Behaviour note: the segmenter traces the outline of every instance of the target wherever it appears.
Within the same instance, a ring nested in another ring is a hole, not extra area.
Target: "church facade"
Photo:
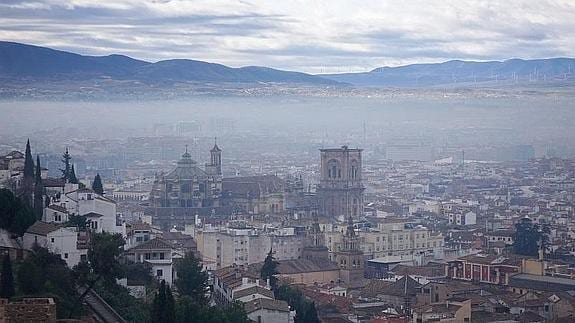
[[[178,162],[176,168],[167,174],[162,173],[157,175],[152,187],[152,191],[150,197],[150,203],[152,207],[170,207],[195,208],[216,207],[220,206],[220,202],[222,187],[221,158],[221,151],[216,143],[210,152],[211,158],[210,163],[205,165],[204,169],[200,168],[195,160],[193,160],[187,149]]]

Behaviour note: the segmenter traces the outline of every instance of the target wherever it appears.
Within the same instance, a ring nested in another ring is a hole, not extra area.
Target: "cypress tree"
[[[94,179],[93,183],[92,184],[92,190],[94,190],[97,194],[104,195],[104,191],[103,186],[100,175],[98,174],[97,174]]]
[[[25,155],[23,178],[22,187],[22,193],[24,201],[28,206],[32,206],[32,198],[34,178],[34,163],[33,158],[31,153],[30,142],[28,138],[26,146]]]
[[[71,165],[71,169],[69,175],[69,182],[74,184],[78,184],[79,182],[76,176],[75,172],[74,165]]]
[[[260,278],[268,280],[269,278],[270,286],[275,293],[277,286],[277,279],[274,275],[278,274],[277,269],[278,263],[273,256],[272,248],[270,250],[264,261],[264,262],[260,271]]]
[[[70,164],[71,157],[69,153],[68,148],[66,148],[66,150],[64,154],[62,156],[62,163],[64,163],[64,169],[60,169],[62,173],[62,178],[63,178],[65,182],[70,182],[71,162]]]
[[[43,197],[44,193],[44,189],[41,176],[41,168],[39,156],[37,154],[36,171],[35,177],[34,198],[34,206],[33,204],[35,214],[37,219],[42,219],[43,213],[44,204]]]
[[[162,280],[158,292],[155,296],[152,307],[152,322],[163,322],[166,308],[166,285],[164,280]]]
[[[173,323],[176,321],[175,314],[175,303],[174,299],[170,286],[166,286],[166,296],[164,314],[164,322],[169,323]]]
[[[5,255],[3,259],[2,266],[0,285],[0,297],[9,299],[14,296],[15,292],[14,285],[14,281],[12,269],[11,262],[9,255]]]
[[[24,178],[34,179],[34,165],[33,158],[31,152],[30,143],[29,138],[27,141],[25,153],[24,170]]]

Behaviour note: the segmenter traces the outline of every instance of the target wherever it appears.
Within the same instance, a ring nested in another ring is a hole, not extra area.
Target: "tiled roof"
[[[232,294],[234,299],[238,299],[247,296],[256,294],[260,294],[273,299],[274,295],[271,290],[264,288],[260,286],[253,286],[248,288],[247,288],[236,291]]]
[[[373,298],[375,297],[388,287],[393,284],[393,282],[381,280],[373,279],[369,281],[369,282],[360,292],[360,296],[364,298]]]
[[[42,180],[42,183],[44,187],[63,187],[65,186],[65,182],[63,179],[59,178],[47,178]]]
[[[49,223],[38,221],[33,224],[33,225],[29,227],[26,233],[28,233],[45,236],[51,232],[58,230],[60,227],[56,225]]]
[[[67,209],[64,207],[56,204],[52,204],[47,207],[47,209],[51,209],[62,213],[68,213]]]
[[[244,308],[247,314],[251,313],[257,310],[264,309],[285,312],[289,312],[289,306],[287,302],[280,300],[268,299],[264,298],[260,298],[255,300],[244,303]]]
[[[290,260],[282,260],[278,261],[277,272],[280,274],[291,274],[313,272],[328,271],[339,270],[339,267],[334,263],[328,260],[324,260],[316,259],[312,260],[308,259],[294,259]]]
[[[285,184],[282,179],[274,175],[265,175],[261,176],[238,177],[224,178],[222,181],[222,190],[239,195],[246,195],[248,194],[253,197],[258,197],[265,194],[277,193],[282,192]]]
[[[173,249],[173,245],[169,242],[160,238],[155,238],[141,244],[131,248],[129,250],[133,251],[134,250],[155,250],[162,249],[169,250]]]
[[[422,285],[416,281],[412,278],[408,276],[404,276],[383,290],[379,293],[384,295],[403,296],[408,295],[412,296],[416,295],[417,291]]]
[[[99,218],[104,216],[104,215],[94,212],[90,212],[86,214],[84,214],[81,216],[92,218]]]

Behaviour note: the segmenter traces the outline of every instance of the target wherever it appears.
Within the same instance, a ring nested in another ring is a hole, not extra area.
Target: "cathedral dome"
[[[198,167],[196,161],[192,159],[190,154],[186,151],[181,158],[177,163],[177,167],[172,171],[166,175],[166,179],[176,179],[181,180],[190,179],[202,180],[207,178],[208,176],[206,172]]]

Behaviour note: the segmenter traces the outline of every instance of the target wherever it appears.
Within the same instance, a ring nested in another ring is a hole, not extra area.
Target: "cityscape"
[[[575,129],[575,46],[563,34],[575,31],[575,6],[568,1],[519,2],[517,7],[502,2],[450,1],[434,5],[407,0],[404,7],[370,1],[353,6],[345,1],[281,4],[253,1],[15,1],[0,4],[0,162],[0,322],[142,323],[437,323],[552,323],[575,322]]]

